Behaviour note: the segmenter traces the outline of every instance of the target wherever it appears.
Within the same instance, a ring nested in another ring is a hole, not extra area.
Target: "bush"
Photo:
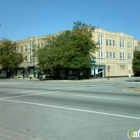
[[[14,76],[14,79],[18,79],[19,77],[18,76]]]
[[[29,79],[33,79],[34,77],[35,76],[31,75],[30,74]]]
[[[5,79],[6,77],[7,76],[0,75],[0,79]]]

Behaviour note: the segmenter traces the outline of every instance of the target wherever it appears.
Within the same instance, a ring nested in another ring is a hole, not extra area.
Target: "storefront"
[[[105,78],[106,77],[105,72],[105,65],[97,65],[92,67],[91,68],[91,78]]]

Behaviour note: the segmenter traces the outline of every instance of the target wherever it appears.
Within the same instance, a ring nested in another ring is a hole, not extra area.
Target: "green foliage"
[[[133,69],[134,73],[136,73],[140,72],[140,51],[134,51],[133,65]]]
[[[29,79],[34,79],[34,77],[35,76],[31,75],[30,74]]]
[[[18,66],[22,61],[23,60],[22,55],[21,53],[17,53],[15,50],[15,49],[17,46],[17,44],[16,43],[11,41],[7,39],[3,39],[1,42],[0,47],[0,66],[4,68],[13,68],[18,67]]]
[[[18,79],[19,77],[18,76],[14,76],[14,79]]]
[[[5,79],[7,77],[0,75],[0,79]]]
[[[56,68],[88,68],[91,66],[92,62],[91,63],[91,58],[93,58],[92,54],[99,48],[95,47],[97,46],[97,42],[96,44],[92,39],[92,32],[94,31],[94,27],[93,27],[90,25],[84,24],[78,21],[74,23],[73,30],[67,30],[55,36],[51,36],[46,39],[46,45],[44,48],[40,49],[39,48],[37,52],[38,64],[40,68],[41,69],[53,67]]]

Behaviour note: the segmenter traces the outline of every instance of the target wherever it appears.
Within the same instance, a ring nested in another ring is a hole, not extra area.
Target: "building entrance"
[[[95,66],[91,67],[91,78],[104,78],[105,76],[105,66]]]

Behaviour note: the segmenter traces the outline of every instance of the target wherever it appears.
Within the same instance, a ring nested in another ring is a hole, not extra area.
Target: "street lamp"
[[[131,66],[129,64],[128,69],[129,73],[129,77],[131,77]]]
[[[25,76],[25,70],[23,66],[23,79],[25,78],[24,74]]]

